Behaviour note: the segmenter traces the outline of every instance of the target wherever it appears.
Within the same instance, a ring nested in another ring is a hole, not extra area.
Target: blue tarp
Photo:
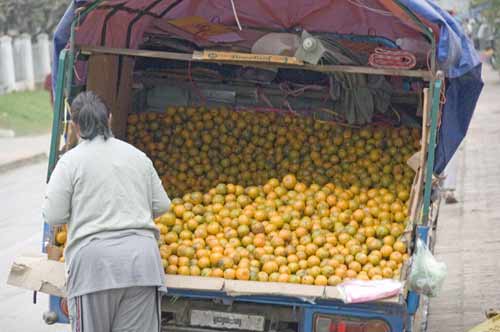
[[[440,28],[437,59],[441,69],[445,72],[447,78],[445,95],[446,102],[442,110],[441,126],[438,135],[438,140],[434,170],[438,174],[442,172],[465,136],[483,85],[481,77],[481,61],[471,42],[466,35],[462,27],[450,14],[438,6],[434,1],[416,0],[401,0],[401,3],[408,7],[413,12],[431,22],[437,24]]]
[[[53,94],[55,97],[59,57],[61,52],[66,46],[70,37],[71,24],[73,20],[74,16],[74,5],[73,1],[72,1],[55,30],[53,43],[54,53],[53,51],[52,74],[52,84]]]
[[[432,0],[400,0],[400,2],[414,13],[430,22],[437,24],[440,28],[437,58],[440,67],[446,74],[446,102],[442,110],[441,126],[438,135],[438,144],[436,150],[436,160],[434,168],[436,173],[441,173],[465,136],[483,85],[481,77],[481,63],[478,55],[459,23],[447,12],[441,8]],[[86,0],[74,0],[57,27],[54,37],[54,69],[52,74],[54,92],[57,74],[57,60],[61,51],[67,44],[70,34],[70,28],[74,15],[74,6]]]

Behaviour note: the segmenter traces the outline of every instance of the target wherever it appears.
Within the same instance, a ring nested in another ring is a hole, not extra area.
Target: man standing
[[[69,311],[73,331],[86,332],[137,331],[151,332],[160,330],[160,301],[159,290],[163,287],[165,277],[157,244],[158,232],[152,219],[169,210],[170,202],[150,159],[143,153],[132,146],[113,137],[109,125],[111,117],[109,111],[97,95],[91,92],[85,92],[76,97],[71,107],[71,118],[80,143],[60,159],[50,179],[43,208],[43,216],[46,222],[52,225],[68,224],[68,240],[65,254]]]

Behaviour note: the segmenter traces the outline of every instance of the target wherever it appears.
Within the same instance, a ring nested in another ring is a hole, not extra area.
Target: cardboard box
[[[12,266],[8,277],[7,284],[14,286],[44,293],[57,296],[64,297],[66,292],[65,277],[65,268],[63,263],[49,259],[44,255],[36,255],[32,256],[23,256],[16,258]]]
[[[286,283],[227,280],[220,278],[189,276],[167,275],[165,287],[185,290],[200,291],[213,291],[222,292],[230,296],[283,296],[301,299],[312,303],[317,299],[330,299],[341,300],[340,294],[337,287],[308,285]],[[65,270],[64,263],[47,259],[46,255],[36,255],[34,256],[21,256],[14,261],[7,282],[10,285],[61,297],[65,297]],[[398,303],[400,299],[399,295],[391,298],[380,300],[380,302],[387,302]]]

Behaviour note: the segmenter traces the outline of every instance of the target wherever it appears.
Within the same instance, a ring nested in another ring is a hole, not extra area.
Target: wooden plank
[[[269,63],[286,64],[303,65],[303,62],[294,57],[283,56],[279,55],[257,54],[234,52],[225,52],[205,50],[201,52],[194,51],[193,56],[193,60],[212,61],[224,61],[247,62],[260,62]]]
[[[76,46],[81,50],[83,54],[98,54],[121,55],[139,57],[154,58],[175,60],[186,61],[193,61],[192,54],[158,51],[132,49],[110,48],[98,46],[91,46],[80,45]]]
[[[182,289],[191,290],[214,291],[222,291],[223,289],[225,280],[223,278],[207,277],[192,276],[172,275],[168,275],[166,278],[166,282],[165,286],[168,288]]]
[[[428,121],[430,110],[429,90],[426,87],[423,91],[423,110],[421,144],[422,147],[420,153],[420,157],[416,183],[413,197],[410,201],[410,212],[409,216],[412,223],[416,222],[418,211],[419,202],[421,201],[423,193],[423,180],[425,168],[425,162],[427,153],[429,128],[428,125]]]
[[[102,54],[95,54],[90,57],[88,64],[87,91],[92,91],[99,95],[106,104],[109,109],[113,109],[116,96],[116,84],[118,76],[118,58],[116,55]]]
[[[324,295],[325,287],[323,286],[310,285],[286,283],[270,282],[247,281],[237,280],[225,280],[223,292],[231,296],[243,296],[247,295],[260,296],[286,296],[298,298],[305,298],[309,299],[322,298]]]
[[[125,138],[127,117],[132,105],[133,68],[135,61],[134,57],[122,56],[120,62],[120,56],[111,54],[94,54],[89,58],[87,85],[87,91],[92,91],[100,96],[110,110],[112,115],[112,130],[115,136],[121,139]]]
[[[104,47],[79,45],[77,47],[81,50],[83,54],[108,54],[165,59],[183,61],[212,62],[226,64],[230,64],[242,66],[250,66],[260,68],[285,68],[300,69],[326,73],[331,73],[338,72],[377,75],[399,76],[408,77],[418,77],[427,80],[432,80],[432,74],[430,71],[418,70],[383,69],[360,66],[334,65],[316,65],[306,64],[302,65],[284,64],[269,64],[250,62],[244,62],[225,60],[213,60],[195,59],[192,54],[169,52],[130,49],[108,48]]]
[[[114,105],[112,109],[112,129],[115,136],[120,139],[125,139],[128,115],[131,111],[133,103],[132,86],[133,88],[133,71],[135,62],[135,58],[126,56],[124,56],[121,63],[119,87]]]

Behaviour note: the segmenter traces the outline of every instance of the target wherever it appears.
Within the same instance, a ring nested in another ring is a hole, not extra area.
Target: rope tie
[[[411,69],[416,66],[416,57],[410,52],[401,50],[397,50],[382,48],[377,47],[369,58],[369,62],[370,66],[377,68],[396,69]]]

